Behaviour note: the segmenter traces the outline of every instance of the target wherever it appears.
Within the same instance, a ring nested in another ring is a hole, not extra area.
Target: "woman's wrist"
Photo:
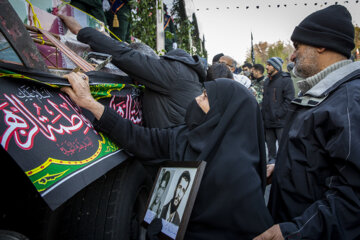
[[[105,108],[104,105],[96,101],[93,101],[87,108],[95,117],[98,120],[100,120],[101,117],[104,112]]]

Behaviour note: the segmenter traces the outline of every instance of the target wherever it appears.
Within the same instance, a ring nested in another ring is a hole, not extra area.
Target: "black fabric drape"
[[[194,97],[201,94],[201,83],[205,78],[205,71],[201,62],[197,56],[191,56],[183,50],[179,49],[173,50],[158,59],[144,54],[137,50],[130,48],[125,44],[110,38],[90,27],[81,29],[77,36],[78,40],[89,45],[95,51],[112,55],[112,63],[126,73],[135,81],[145,86],[142,104],[145,122],[146,126],[151,127],[164,128],[178,125],[183,123],[187,106]]]
[[[204,174],[194,205],[186,232],[185,239],[208,240],[251,239],[273,225],[273,222],[264,202],[265,174],[266,169],[263,125],[259,107],[253,95],[241,84],[229,79],[220,79],[204,83],[209,98],[210,110],[203,120],[203,115],[198,115],[201,121],[191,118],[191,121],[199,124],[190,130],[186,124],[173,128],[164,129],[146,128],[134,125],[123,119],[108,107],[100,120],[95,122],[96,126],[115,140],[123,148],[139,157],[150,159],[169,159],[173,161],[198,161],[203,160],[207,162]],[[189,107],[186,111],[193,111],[194,107]]]
[[[272,220],[266,208],[263,195],[265,186],[265,174],[266,166],[263,128],[260,110],[255,99],[246,88],[232,80],[224,79],[204,83],[209,98],[210,108],[205,120],[198,126],[179,135],[173,148],[172,159],[180,160],[205,160],[207,165],[192,213],[185,239],[251,239],[272,225]]]

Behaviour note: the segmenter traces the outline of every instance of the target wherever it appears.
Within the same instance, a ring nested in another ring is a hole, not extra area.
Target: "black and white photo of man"
[[[179,226],[181,219],[181,217],[177,211],[182,199],[186,192],[189,186],[191,179],[189,171],[184,171],[179,178],[178,182],[174,191],[174,194],[171,200],[165,205],[164,206],[161,213],[161,218],[165,220],[178,226]]]
[[[156,215],[156,217],[159,217],[161,211],[162,203],[162,201],[161,203],[165,191],[168,185],[170,178],[170,173],[169,171],[165,171],[162,176],[157,189],[153,200],[150,206],[150,210],[154,212]]]

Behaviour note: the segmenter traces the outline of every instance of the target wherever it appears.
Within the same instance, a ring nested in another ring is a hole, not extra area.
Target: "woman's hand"
[[[275,164],[267,164],[266,174],[267,180],[267,185],[271,184],[272,180],[272,176],[275,166]]]
[[[281,231],[279,224],[275,224],[277,225],[274,225],[263,233],[254,238],[253,240],[283,240],[284,238]]]
[[[68,80],[72,87],[65,87],[61,88],[61,91],[65,92],[77,105],[88,110],[92,112],[96,119],[100,119],[104,111],[104,106],[95,100],[92,96],[90,91],[89,82],[89,78],[85,74],[81,73],[76,73],[72,72],[69,74],[63,76],[68,79]]]

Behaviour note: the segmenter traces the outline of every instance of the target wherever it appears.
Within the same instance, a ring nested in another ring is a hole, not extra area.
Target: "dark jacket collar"
[[[263,74],[263,76],[259,78],[255,78],[254,80],[258,83],[264,80],[265,76]]]
[[[278,71],[275,75],[272,76],[268,75],[269,80],[274,80],[278,79],[281,75],[282,71]]]
[[[351,80],[360,78],[360,62],[354,62],[336,70],[329,74],[317,84],[308,91],[303,96],[293,99],[292,103],[300,105],[305,106],[313,107],[318,105],[328,97],[330,93],[334,91],[342,84],[346,82]]]
[[[308,95],[316,97],[321,97],[327,95],[334,90],[341,84],[349,80],[354,77],[354,76],[359,75],[360,69],[360,62],[353,62],[338,69],[334,71],[329,74],[323,79],[308,91],[307,91],[305,95]]]

